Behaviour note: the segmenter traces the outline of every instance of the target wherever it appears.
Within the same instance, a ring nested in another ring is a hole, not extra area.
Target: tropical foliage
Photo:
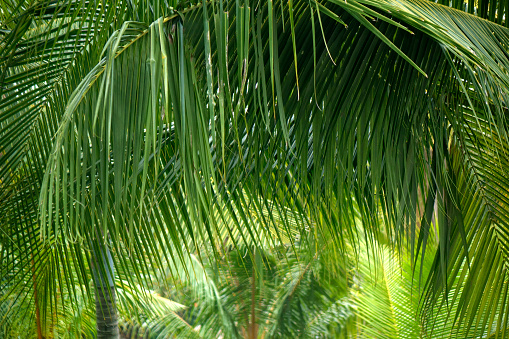
[[[265,338],[286,337],[291,338],[346,337],[348,323],[354,314],[352,301],[347,296],[348,284],[346,270],[342,268],[342,274],[329,274],[320,257],[315,258],[308,263],[301,262],[295,258],[293,253],[275,255],[258,249],[254,250],[254,262],[246,254],[248,249],[238,250],[228,252],[221,260],[205,265],[204,279],[199,285],[185,282],[174,296],[178,300],[185,300],[190,307],[182,316],[198,330],[203,338],[217,337],[232,338]],[[198,292],[204,288],[196,290],[196,286],[207,285],[217,293],[208,295]]]
[[[457,10],[426,0],[157,1],[5,0],[0,3],[0,253],[2,330],[26,328],[25,333],[52,333],[59,310],[76,314],[95,292],[99,319],[115,312],[103,310],[115,294],[113,275],[130,286],[152,287],[151,272],[181,262],[204,243],[213,243],[210,260],[219,262],[227,242],[237,249],[265,242],[272,248],[288,239],[293,253],[302,238],[310,243],[304,247],[308,261],[320,251],[316,244],[326,244],[336,256],[358,250],[360,238],[369,246],[382,236],[405,255],[423,282],[422,325],[429,337],[441,332],[456,337],[507,337],[509,232],[507,104],[509,97],[507,6],[506,1],[447,1]],[[428,274],[423,258],[429,253],[435,257]],[[354,220],[357,210],[365,226],[360,234]],[[252,263],[257,252],[247,251]],[[436,236],[436,248],[429,237]]]

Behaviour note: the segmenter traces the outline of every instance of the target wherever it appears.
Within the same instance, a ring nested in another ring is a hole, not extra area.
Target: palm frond
[[[378,245],[375,252],[370,254],[370,249],[364,248],[359,263],[357,274],[355,279],[356,283],[352,290],[352,298],[356,307],[356,314],[358,318],[356,322],[357,335],[366,338],[377,338],[381,336],[385,338],[422,338],[425,333],[421,328],[422,324],[419,315],[420,306],[424,284],[419,284],[419,278],[412,268],[412,263],[408,260],[408,256],[397,256],[387,247],[383,245]],[[425,274],[431,269],[432,261],[428,255],[423,263]]]

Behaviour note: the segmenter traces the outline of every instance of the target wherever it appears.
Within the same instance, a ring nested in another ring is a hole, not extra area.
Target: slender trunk
[[[33,281],[34,295],[35,307],[36,317],[37,335],[38,339],[44,339],[42,332],[39,304],[38,298],[37,287],[37,282],[36,278],[35,265],[33,257],[33,252],[31,255],[32,281]]]
[[[93,246],[92,267],[94,275],[96,312],[96,317],[97,339],[115,339],[119,338],[119,332],[115,290],[114,283],[114,266],[109,249],[104,244],[97,244]]]
[[[257,337],[257,333],[256,312],[256,283],[255,278],[256,280],[254,269],[253,270],[252,282],[251,291],[251,322],[249,330],[249,338],[252,339],[256,339]]]
[[[115,338],[119,338],[118,318],[116,308],[116,301],[115,290],[113,286],[105,288],[96,285],[96,311],[97,321],[96,319],[97,335],[97,339]]]
[[[256,321],[256,275],[255,264],[253,261],[252,268],[252,279],[251,284],[252,282],[251,291],[251,323],[249,327],[249,338],[252,339],[256,339],[258,332],[257,334],[258,327]]]

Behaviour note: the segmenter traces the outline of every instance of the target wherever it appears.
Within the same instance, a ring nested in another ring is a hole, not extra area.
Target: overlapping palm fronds
[[[353,303],[347,297],[347,279],[346,275],[323,277],[328,268],[317,255],[309,264],[296,259],[293,252],[282,254],[289,249],[267,250],[256,248],[253,262],[247,254],[249,249],[241,248],[226,252],[219,261],[209,262],[205,265],[199,279],[183,279],[179,290],[172,293],[177,299],[186,300],[190,307],[183,315],[203,337],[253,338],[294,337],[313,338],[346,335],[347,322],[354,316]],[[213,288],[216,292],[212,294],[203,294],[201,285]]]
[[[62,257],[81,258],[87,254],[69,250],[68,241],[87,246],[96,238],[109,239],[116,254],[128,252],[140,263],[139,281],[148,270],[146,253],[154,253],[163,243],[181,241],[186,234],[192,242],[216,240],[217,212],[239,216],[244,195],[276,202],[275,210],[298,208],[317,221],[307,234],[329,234],[337,248],[344,248],[344,235],[356,233],[351,210],[358,204],[366,227],[366,239],[374,239],[381,229],[376,214],[383,209],[388,238],[402,246],[406,234],[412,252],[424,253],[435,204],[439,240],[435,266],[427,288],[433,309],[445,293],[455,292],[461,303],[454,322],[483,330],[504,328],[509,304],[506,297],[508,248],[507,159],[508,46],[509,31],[498,24],[424,0],[270,1],[151,2],[37,1],[25,6],[24,2],[6,1],[2,4],[0,35],[0,214],[9,216],[2,223],[2,270],[15,264],[23,268],[10,281],[30,276],[30,258],[21,250],[25,237],[36,239],[41,233],[54,248],[62,246]],[[507,25],[505,4],[501,1],[469,1],[466,10]],[[48,256],[34,252],[36,267],[52,269]],[[79,258],[75,265],[84,280],[89,271]],[[182,252],[168,255],[167,260],[180,260],[186,250],[177,245]],[[117,266],[129,267],[127,256],[118,256]],[[26,180],[35,199],[25,200]],[[25,206],[22,219],[14,216],[19,205]],[[492,289],[473,288],[473,280]],[[265,207],[266,219],[274,218],[271,209]],[[463,9],[461,0],[452,4]]]

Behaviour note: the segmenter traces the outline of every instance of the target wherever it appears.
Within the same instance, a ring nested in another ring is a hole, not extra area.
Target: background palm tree
[[[354,303],[347,298],[348,280],[345,267],[333,267],[324,263],[323,259],[318,255],[307,263],[296,258],[289,247],[282,246],[276,250],[256,248],[253,263],[246,254],[249,249],[241,248],[225,253],[221,260],[205,263],[203,267],[202,280],[192,281],[182,280],[180,288],[173,289],[172,298],[190,306],[182,316],[195,328],[198,329],[203,338],[213,337],[236,338],[260,338],[289,337],[317,338],[346,337],[348,321],[354,317]],[[205,287],[216,290],[216,294],[202,293]],[[336,270],[336,274],[330,274],[331,268]]]
[[[31,2],[4,1],[1,8],[0,105],[2,268],[9,297],[28,294],[38,329],[49,328],[51,305],[63,302],[58,293],[89,280],[90,264],[94,247],[106,246],[112,250],[118,275],[134,283],[143,281],[149,265],[163,267],[149,255],[170,241],[217,241],[217,217],[239,220],[247,216],[242,210],[253,203],[260,219],[271,220],[274,210],[288,208],[319,222],[303,233],[329,235],[337,249],[345,251],[344,234],[357,232],[350,211],[357,205],[365,223],[366,238],[373,238],[383,229],[375,215],[382,210],[388,238],[401,248],[407,234],[411,256],[425,252],[433,214],[439,240],[435,263],[427,282],[427,315],[445,300],[459,301],[458,312],[449,315],[456,326],[505,335],[507,311],[507,177],[507,28],[428,1],[377,1],[201,2],[97,2],[48,0]],[[477,10],[471,2],[464,8],[506,26],[507,4],[479,0]],[[180,260],[186,251],[179,246],[164,260]],[[104,276],[111,269],[99,258],[99,270]],[[256,240],[257,234],[249,229],[243,231]],[[275,204],[263,213],[268,200]],[[452,2],[463,10],[463,1]],[[64,262],[65,271],[55,269]]]

